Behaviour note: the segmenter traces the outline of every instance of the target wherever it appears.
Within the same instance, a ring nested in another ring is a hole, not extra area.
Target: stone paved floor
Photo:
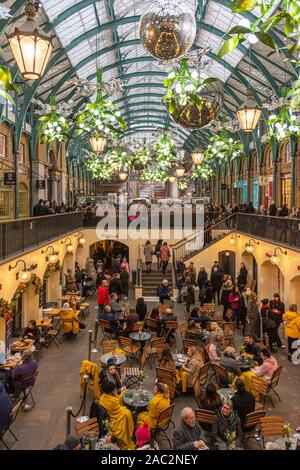
[[[94,327],[96,298],[91,300],[90,315],[87,320],[87,328],[81,331],[77,338],[72,341],[65,341],[59,349],[54,345],[45,350],[39,364],[39,375],[34,390],[34,396],[37,404],[33,410],[20,412],[13,426],[13,430],[18,438],[19,442],[15,442],[8,434],[6,439],[11,448],[15,450],[36,450],[51,449],[56,445],[64,441],[66,429],[66,406],[71,405],[76,413],[80,405],[79,388],[79,371],[81,361],[87,358],[88,348],[88,329]],[[282,416],[294,426],[300,425],[298,415],[300,411],[300,401],[299,397],[300,383],[300,366],[295,366],[286,360],[287,350],[280,350],[276,357],[283,366],[283,372],[281,376],[278,391],[282,399],[280,403],[275,397],[275,407],[273,408],[268,400],[266,406],[268,414]],[[176,424],[179,420],[181,409],[185,406],[197,407],[193,395],[179,397],[175,399],[176,406],[173,417]],[[146,369],[145,387],[152,387],[155,372]],[[175,306],[179,320],[183,320],[183,304]],[[241,333],[238,329],[236,342],[238,345],[241,340]],[[166,440],[161,443],[161,448],[167,448]],[[90,403],[92,397],[90,393],[88,399]],[[98,359],[92,355],[92,360]],[[255,448],[256,443],[250,445]],[[181,349],[181,342],[178,348]],[[2,443],[0,449],[3,449]]]

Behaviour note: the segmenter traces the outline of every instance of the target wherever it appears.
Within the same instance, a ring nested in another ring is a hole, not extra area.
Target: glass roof
[[[76,77],[96,81],[96,67],[104,67],[104,80],[108,81],[115,77],[119,77],[125,81],[124,91],[113,98],[117,104],[126,114],[129,132],[142,125],[141,120],[153,127],[153,123],[147,123],[148,118],[159,110],[157,122],[160,127],[168,117],[165,107],[160,103],[164,91],[163,81],[170,67],[151,57],[141,44],[139,38],[139,16],[148,11],[152,2],[143,0],[62,0],[42,0],[42,8],[39,14],[39,23],[46,32],[55,36],[55,48],[53,65],[41,81],[37,90],[37,96],[43,100],[47,100],[54,89],[58,101],[72,97],[75,103],[80,103],[81,97],[73,91],[71,79]],[[233,114],[239,104],[237,100],[244,101],[249,72],[249,44],[246,40],[243,45],[226,56],[223,61],[217,61],[216,55],[224,40],[224,36],[231,27],[238,25],[243,18],[240,14],[233,15],[229,8],[230,0],[185,0],[184,5],[196,13],[197,25],[197,33],[193,48],[209,48],[207,55],[211,63],[202,73],[201,77],[212,76],[219,78],[225,86],[225,111]],[[289,62],[284,62],[278,52],[268,57],[269,49],[260,42],[251,47],[251,83],[260,102],[265,102],[269,95],[284,83],[294,78],[294,70]],[[11,8],[16,8],[14,16],[3,30],[8,33],[16,24],[20,25],[24,20],[21,2],[17,0],[0,2]],[[1,56],[9,62],[13,60],[4,35],[2,33],[0,42]],[[174,124],[174,126],[182,145],[190,133]],[[278,39],[283,42],[283,37],[277,27],[276,34]],[[273,10],[277,8],[281,1],[275,0]],[[140,136],[144,134],[142,129],[135,133]]]

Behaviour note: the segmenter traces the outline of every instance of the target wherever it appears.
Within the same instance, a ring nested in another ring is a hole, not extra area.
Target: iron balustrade
[[[0,223],[0,259],[5,259],[14,255],[19,252],[23,252],[38,246],[58,237],[78,229],[82,227],[83,223],[84,211],[66,213],[23,219],[17,219]]]

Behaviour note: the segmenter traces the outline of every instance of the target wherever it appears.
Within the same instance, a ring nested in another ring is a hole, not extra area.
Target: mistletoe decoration
[[[108,163],[104,162],[103,160],[99,159],[99,156],[97,155],[92,154],[84,163],[85,167],[90,173],[93,179],[98,179],[102,181],[108,181],[112,179],[113,177],[113,170],[112,166]]]
[[[233,159],[242,156],[243,148],[242,144],[238,141],[233,139],[229,134],[226,129],[223,129],[220,134],[213,136],[209,139],[210,144],[206,147],[205,156],[207,161],[212,161],[216,160],[223,161],[230,158]]]
[[[29,281],[25,283],[20,283],[12,299],[11,304],[13,308],[15,308],[17,304],[18,300],[21,296],[29,287],[30,285],[35,286],[35,292],[37,295],[42,284],[41,280],[36,274],[32,273],[31,272],[31,277]]]
[[[156,153],[156,157],[155,158],[158,169],[170,168],[174,159],[175,155],[175,145],[172,139],[169,134],[165,133],[159,137],[158,141],[154,145],[154,149]]]
[[[136,152],[134,159],[134,164],[137,166],[146,167],[151,164],[152,160],[152,156],[148,145],[144,142],[142,147]]]
[[[166,171],[159,168],[155,168],[157,169],[144,170],[141,176],[141,179],[147,181],[154,183],[160,183],[165,182],[167,181],[169,176],[167,172]]]
[[[204,162],[202,164],[197,166],[193,169],[192,176],[193,179],[198,178],[199,178],[206,181],[207,180],[212,176],[214,175],[214,172],[212,168],[208,163]]]
[[[41,143],[50,143],[55,140],[60,142],[65,139],[70,138],[70,132],[72,124],[70,120],[63,115],[62,111],[56,108],[56,101],[55,97],[51,96],[50,101],[50,105],[52,109],[49,114],[46,115],[39,118],[40,123],[39,129],[41,133],[40,139]]]
[[[11,304],[2,298],[0,300],[0,318],[8,319],[13,317],[13,308]]]
[[[282,105],[279,112],[280,113],[276,114],[270,115],[267,123],[269,127],[269,132],[262,137],[262,142],[266,142],[270,141],[271,147],[274,147],[275,142],[280,142],[287,138],[292,138],[295,142],[300,135],[300,124],[299,120],[296,115],[294,115],[292,111],[288,105]]]
[[[88,103],[84,111],[77,117],[76,124],[75,137],[79,136],[83,133],[86,132],[94,136],[118,137],[123,132],[126,126],[125,122],[121,115],[120,111],[116,110],[115,105],[109,100],[103,97],[103,92],[100,87],[97,92],[97,96],[94,103]],[[102,80],[102,70],[98,69],[97,74],[98,84],[101,84]]]
[[[167,106],[169,113],[178,119],[184,112],[186,119],[191,120],[190,111],[190,106],[196,106],[200,112],[203,106],[203,103],[199,94],[204,86],[214,82],[219,82],[217,78],[210,77],[201,82],[199,80],[198,71],[195,69],[191,70],[189,66],[189,62],[188,58],[185,58],[180,61],[179,69],[175,67],[171,70],[164,82],[164,86],[167,87],[167,91],[162,100]]]
[[[187,189],[188,187],[188,179],[186,178],[181,178],[177,180],[177,185],[179,190],[182,191]]]
[[[119,172],[120,170],[125,171],[127,171],[132,168],[133,164],[133,157],[128,155],[126,151],[122,150],[119,146],[109,150],[104,158],[104,162],[111,166],[111,167],[114,172]]]
[[[9,95],[9,91],[20,92],[20,89],[14,84],[13,83],[13,79],[10,71],[8,67],[4,66],[0,66],[0,104],[1,102],[1,96],[5,100],[10,102],[10,103],[14,105],[15,104],[14,100],[10,94]]]

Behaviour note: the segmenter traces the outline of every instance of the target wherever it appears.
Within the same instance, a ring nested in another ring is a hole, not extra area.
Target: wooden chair
[[[60,347],[62,341],[61,340],[63,333],[63,329],[64,321],[62,318],[58,317],[54,317],[53,319],[52,326],[45,334],[43,343],[46,348],[50,348],[48,347],[53,343],[57,346],[55,347]]]
[[[99,436],[99,428],[98,421],[96,417],[95,417],[81,423],[77,422],[76,421],[75,427],[75,431],[77,436],[80,437],[85,435],[89,432],[93,432],[97,433],[97,436]]]
[[[109,339],[103,339],[101,343],[101,349],[103,354],[111,352],[115,350],[118,346],[118,342],[117,340]]]
[[[100,344],[102,344],[103,340],[106,339],[113,339],[113,334],[110,321],[103,319],[99,319],[99,323],[103,336],[103,338]]]
[[[179,332],[181,336],[182,342],[183,342],[185,338],[184,336],[188,328],[188,323],[186,322],[184,323],[180,323],[178,326]]]
[[[11,420],[9,424],[7,425],[5,429],[0,432],[0,442],[2,442],[7,450],[10,450],[9,446],[7,444],[4,439],[5,434],[8,432],[13,436],[16,441],[18,441],[18,439],[15,435],[11,429],[11,427],[15,420],[20,409],[22,404],[22,400],[18,400],[14,405],[12,409],[11,416]]]
[[[165,342],[171,340],[171,335],[174,335],[175,337],[174,341],[176,345],[177,339],[178,322],[176,321],[168,321],[168,320],[164,322],[165,334]]]
[[[282,369],[282,366],[280,366],[274,371],[269,383],[268,382],[269,387],[268,391],[268,395],[271,401],[271,402],[273,406],[273,403],[270,395],[273,393],[276,395],[280,402],[281,400],[281,399],[279,395],[275,389],[277,387],[281,373]]]
[[[121,375],[121,380],[124,384],[125,386],[129,388],[134,385],[139,384],[141,380],[141,373],[144,369],[145,363],[148,357],[148,353],[146,349],[147,348],[144,348],[143,353],[141,359],[140,367],[125,367],[122,372]]]
[[[256,396],[258,393],[263,399],[264,406],[265,404],[267,396],[270,400],[273,407],[274,405],[273,401],[270,394],[274,393],[278,397],[279,401],[281,401],[280,397],[275,388],[278,384],[280,375],[282,370],[282,366],[279,366],[274,372],[269,382],[260,377],[253,376],[251,382],[251,387],[250,391]]]
[[[224,322],[222,326],[223,327],[224,335],[224,339],[228,339],[229,341],[230,344],[231,342],[234,346],[234,337],[236,325],[235,322]]]
[[[261,418],[265,418],[266,411],[263,409],[264,410],[256,411],[247,414],[244,421],[243,432],[243,439],[246,443],[249,439],[256,439],[256,434],[260,433],[261,422]],[[260,443],[261,442],[257,441],[260,447],[261,449]]]
[[[213,303],[204,303],[202,308],[206,313],[210,313],[214,314],[215,310],[215,304]]]
[[[36,403],[33,396],[32,391],[36,381],[39,372],[38,369],[35,373],[29,376],[25,376],[25,375],[18,378],[18,382],[20,383],[19,387],[16,391],[17,396],[18,400],[21,399],[22,405],[24,405],[29,397],[29,395],[32,401],[32,407],[34,407]],[[32,381],[34,382],[30,385],[27,384]]]
[[[275,437],[282,437],[283,435],[283,430],[284,420],[282,417],[274,416],[267,416],[260,418],[260,435],[262,439],[263,445],[264,448],[265,444],[265,438],[270,436]]]
[[[183,349],[185,354],[189,348],[194,346],[195,347],[199,345],[197,341],[188,339],[184,339],[183,342]]]
[[[159,413],[155,430],[153,432],[153,438],[155,439],[160,435],[158,434],[163,434],[163,435],[168,442],[170,447],[171,449],[172,447],[171,442],[169,436],[168,438],[167,432],[171,423],[172,423],[174,427],[175,427],[173,422],[172,421],[172,415],[174,410],[175,404],[171,404],[170,406],[163,410]]]
[[[212,432],[212,428],[215,416],[215,414],[213,411],[202,409],[195,409],[195,414],[196,418],[203,429],[211,436]]]
[[[200,384],[203,388],[204,387],[207,381],[209,375],[211,364],[208,362],[207,362],[200,368],[199,373],[197,378],[199,378]]]
[[[141,345],[137,343],[133,343],[133,342],[130,338],[122,337],[122,335],[119,339],[120,344],[122,349],[126,352],[131,360],[136,359],[138,359],[136,357],[137,353],[140,353],[141,349]]]
[[[195,399],[199,408],[201,407],[200,398],[202,386],[200,376],[198,375],[195,380],[193,388],[194,392]]]
[[[212,366],[213,373],[211,378],[216,377],[216,378],[218,385],[222,387],[227,386],[228,382],[228,374],[225,368],[216,364],[211,363],[211,368]]]
[[[175,383],[175,373],[171,370],[166,368],[160,367],[156,367],[156,375],[158,379],[159,382],[165,383],[165,380],[167,380]]]
[[[151,333],[157,333],[158,324],[158,320],[150,318],[146,318],[145,321],[145,328]]]
[[[163,351],[166,347],[167,346],[165,342],[164,343],[164,338],[158,338],[156,337],[151,340],[150,346],[148,350],[149,356],[150,368],[152,368],[152,365],[155,361],[155,359],[160,360]]]

